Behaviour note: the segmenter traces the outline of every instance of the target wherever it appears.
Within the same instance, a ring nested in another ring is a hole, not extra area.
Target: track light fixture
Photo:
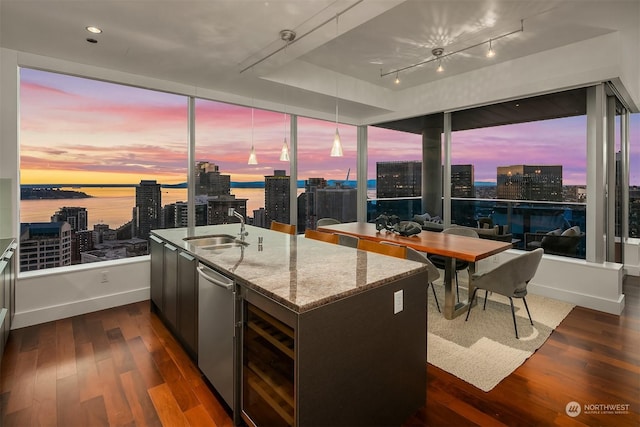
[[[524,20],[520,20],[521,26],[516,30],[511,31],[469,46],[451,52],[445,53],[443,47],[432,48],[432,57],[426,60],[400,68],[395,69],[385,72],[381,72],[380,77],[383,77],[394,74],[396,75],[395,83],[399,83],[399,73],[431,62],[437,61],[438,63],[437,72],[443,72],[444,70],[442,63],[443,59],[468,50],[485,44],[489,44],[489,49],[486,54],[486,57],[491,58],[495,56],[495,52],[492,45],[493,41],[524,31]]]

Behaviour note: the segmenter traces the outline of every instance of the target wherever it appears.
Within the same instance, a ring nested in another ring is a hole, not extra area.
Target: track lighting
[[[486,58],[492,58],[495,56],[495,52],[492,46],[492,42],[505,37],[524,31],[524,20],[521,20],[521,25],[518,29],[496,36],[475,44],[444,54],[444,47],[437,47],[432,49],[432,58],[400,68],[395,69],[387,72],[381,72],[380,77],[386,77],[384,76],[395,74],[396,77],[394,81],[397,85],[400,82],[399,73],[431,62],[437,61],[438,63],[437,72],[443,72],[444,68],[442,65],[442,59],[488,43],[489,45],[489,49],[486,53]]]

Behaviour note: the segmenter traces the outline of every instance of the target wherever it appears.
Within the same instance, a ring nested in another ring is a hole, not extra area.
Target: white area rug
[[[490,295],[485,311],[481,308],[484,302],[484,291],[477,291],[478,304],[472,308],[469,320],[465,322],[466,313],[448,321],[437,310],[431,289],[428,289],[427,361],[486,392],[495,387],[499,382],[510,374],[537,350],[547,339],[560,322],[569,314],[575,305],[531,294],[527,295],[527,302],[535,325],[531,326],[522,300],[514,298],[517,325],[520,339],[516,339],[508,298],[496,294]],[[444,309],[444,286],[436,282],[435,287],[441,309]],[[466,284],[461,274],[460,281],[460,300],[467,300]]]

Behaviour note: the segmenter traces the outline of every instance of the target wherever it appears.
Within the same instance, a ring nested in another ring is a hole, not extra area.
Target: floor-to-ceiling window
[[[196,225],[217,224],[238,221],[228,216],[228,208],[234,208],[247,219],[247,223],[266,228],[270,226],[271,220],[289,223],[289,161],[280,160],[285,137],[289,136],[289,116],[282,113],[206,100],[198,99],[196,103],[196,121],[195,125],[196,143],[196,172],[195,193]],[[198,216],[199,210],[207,214]]]
[[[367,206],[367,217],[370,222],[380,215],[396,215],[402,220],[411,220],[414,214],[423,214],[421,205],[422,181],[422,136],[418,134],[371,126],[368,130],[367,157],[368,185],[367,194],[369,200]]]
[[[343,153],[341,157],[332,157],[331,152],[336,130],[336,123],[321,120],[299,117],[297,122],[298,176],[299,187],[298,202],[298,231],[303,232],[305,228],[315,229],[317,220],[321,218],[333,218],[343,222],[356,221],[357,217],[357,130],[355,126],[340,124],[338,127]]]
[[[629,166],[629,237],[640,238],[640,113],[630,114],[629,133],[629,153],[630,155]]]
[[[186,200],[187,160],[187,97],[37,70],[23,68],[20,72],[20,181],[21,187],[20,220],[21,270],[26,271],[147,254],[147,238],[151,229],[169,226],[171,205]]]
[[[586,116],[562,118],[452,132],[452,168],[470,168],[470,173],[464,176],[473,177],[474,181],[454,183],[452,177],[452,198],[461,197],[452,201],[452,222],[475,227],[479,225],[478,221],[487,218],[492,226],[507,225],[518,247],[524,248],[541,234],[555,230],[561,233],[574,226],[580,227],[580,234],[586,229],[585,195],[586,189]],[[474,184],[475,200],[467,200],[456,193],[462,191]],[[582,239],[580,248],[570,250],[573,255],[584,254],[584,239]]]

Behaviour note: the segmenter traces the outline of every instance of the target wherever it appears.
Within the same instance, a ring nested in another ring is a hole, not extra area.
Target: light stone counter
[[[365,291],[426,270],[423,264],[305,238],[302,234],[294,236],[257,227],[247,226],[246,247],[233,247],[221,249],[208,249],[191,244],[185,237],[204,236],[214,234],[227,234],[235,236],[240,232],[240,224],[232,224],[173,229],[153,230],[152,234],[192,254],[202,262],[235,277],[238,283],[248,287],[274,300],[298,313],[302,313],[325,304]],[[262,244],[257,243],[260,236],[263,240]]]

